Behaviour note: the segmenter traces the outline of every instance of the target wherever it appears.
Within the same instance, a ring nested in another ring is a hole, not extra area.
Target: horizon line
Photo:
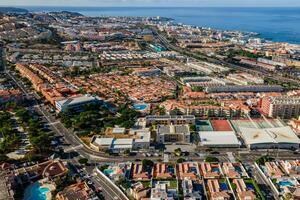
[[[164,6],[166,5],[158,6],[133,6],[135,5],[129,6],[106,6],[108,5],[102,6],[72,6],[64,5],[66,6],[58,5],[0,5],[0,7],[12,7],[16,8],[21,7],[48,7],[67,8],[300,8],[300,4],[299,6],[263,6],[265,5],[259,6]]]

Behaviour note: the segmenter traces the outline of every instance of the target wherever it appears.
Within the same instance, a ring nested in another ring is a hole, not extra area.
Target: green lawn
[[[177,181],[175,178],[174,180],[170,180],[169,182],[170,184],[170,188],[173,189],[177,189]]]

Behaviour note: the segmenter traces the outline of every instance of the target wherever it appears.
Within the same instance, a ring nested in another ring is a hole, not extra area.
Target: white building
[[[242,136],[247,147],[251,149],[267,149],[271,148],[290,149],[292,148],[297,149],[299,148],[300,140],[290,127],[286,126],[284,127],[269,128],[263,129],[253,128],[243,127],[239,127]]]
[[[84,96],[71,97],[61,100],[55,102],[56,109],[60,112],[64,111],[68,109],[73,109],[78,110],[82,108],[82,106],[93,103],[98,103],[101,101],[98,97],[94,97],[89,95],[82,95]]]
[[[95,136],[92,139],[90,145],[93,149],[100,151],[109,150],[113,152],[123,152],[127,150],[131,150],[148,149],[150,146],[151,136],[150,138],[151,133],[150,133],[149,129],[132,129],[130,130],[128,135],[124,134],[125,130],[121,130],[124,128],[115,128],[111,131],[116,131],[116,137],[111,136],[107,138],[102,138]],[[119,139],[118,136],[122,136]]]
[[[202,146],[213,147],[221,147],[228,148],[226,147],[238,148],[240,145],[240,143],[234,131],[201,131],[200,133],[199,131],[200,142]]]

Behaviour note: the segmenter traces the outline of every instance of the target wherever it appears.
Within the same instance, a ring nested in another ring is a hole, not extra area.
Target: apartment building
[[[191,115],[177,115],[179,116],[171,115],[157,116],[153,115],[149,115],[145,117],[146,121],[146,124],[147,126],[155,124],[156,125],[169,125],[173,124],[176,125],[191,124],[195,124],[195,116]]]
[[[284,119],[297,118],[299,117],[300,113],[300,97],[294,97],[282,96],[274,97],[270,96],[262,99],[262,103],[261,106],[263,113],[270,117],[279,117]]]
[[[208,93],[212,93],[229,92],[257,92],[255,93],[262,92],[281,92],[283,91],[283,87],[282,86],[274,85],[237,85],[233,86],[221,86],[217,87],[211,86],[213,87],[208,87],[204,90]]]
[[[170,124],[172,125],[158,125],[157,130],[157,134],[156,141],[160,143],[190,143],[190,132],[189,125],[174,125]]]
[[[168,100],[161,104],[166,110],[166,111],[170,113],[172,111],[177,109],[178,110],[182,113],[188,115],[194,115],[202,117],[243,117],[250,112],[250,109],[242,103],[244,101],[227,101],[221,102],[221,105],[207,105],[199,103],[199,105],[192,104],[190,101],[182,101]]]

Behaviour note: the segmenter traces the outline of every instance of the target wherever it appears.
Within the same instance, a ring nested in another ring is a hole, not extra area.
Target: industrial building
[[[282,149],[297,149],[299,148],[300,140],[294,132],[289,126],[284,126],[286,127],[264,128],[264,129],[245,127],[239,127],[240,132],[242,137],[244,140],[246,146],[251,149],[271,149],[275,148]]]
[[[240,143],[234,131],[202,131],[204,132],[199,132],[199,134],[200,142],[202,146],[210,147],[214,147],[233,148],[238,148],[240,145]]]

